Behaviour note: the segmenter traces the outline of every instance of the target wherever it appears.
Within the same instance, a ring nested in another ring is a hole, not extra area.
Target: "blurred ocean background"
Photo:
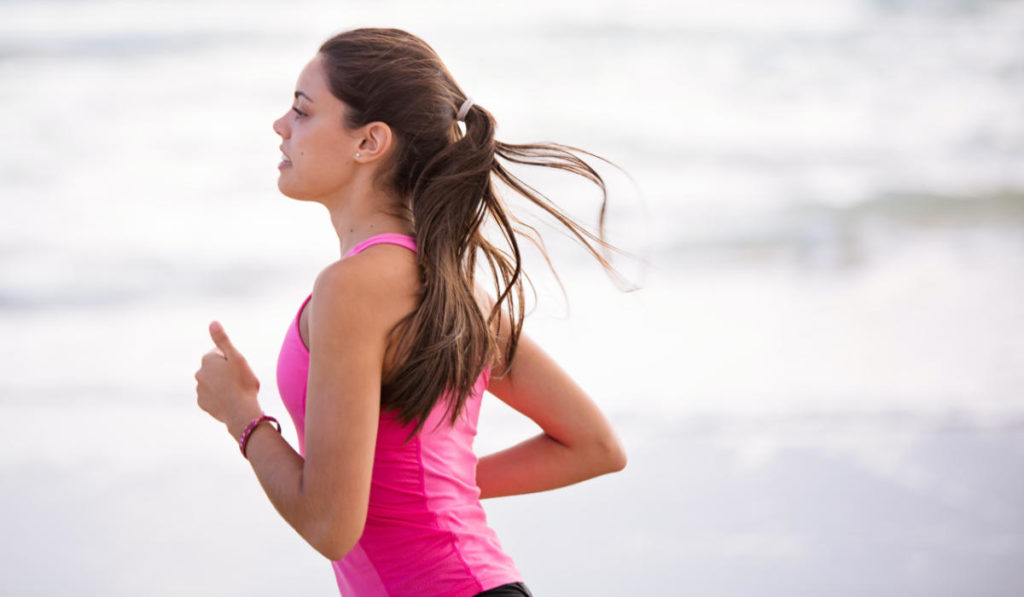
[[[219,318],[261,378],[264,409],[285,418],[274,384],[274,362],[285,330],[320,269],[339,255],[325,211],[276,193],[278,144],[270,123],[289,108],[295,79],[323,38],[356,26],[402,26],[432,43],[467,92],[497,117],[503,141],[555,140],[587,148],[619,164],[634,182],[609,167],[611,239],[640,258],[620,263],[641,290],[622,294],[585,253],[550,227],[545,234],[569,300],[542,266],[534,267],[539,301],[526,327],[611,414],[632,459],[624,472],[555,492],[485,502],[492,524],[537,595],[878,596],[1024,595],[1024,189],[1024,2],[1008,0],[717,0],[478,3],[198,1],[7,1],[0,3],[0,402],[0,592],[4,595],[336,595],[331,567],[277,516],[225,430],[195,406],[193,374],[210,345],[205,325]],[[536,432],[535,426],[492,398],[485,403],[477,446],[485,454]],[[593,224],[598,198],[588,186],[556,176],[523,172],[571,212]]]

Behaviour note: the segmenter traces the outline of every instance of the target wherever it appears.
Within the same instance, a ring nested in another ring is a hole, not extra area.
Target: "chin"
[[[287,185],[284,185],[279,179],[277,186],[280,193],[285,196],[293,199],[297,198],[291,192],[291,191]]]
[[[316,196],[282,183],[279,179],[278,184],[278,188],[281,194],[291,199],[307,202],[318,202]]]
[[[283,176],[277,180],[277,186],[281,194],[287,197],[294,199],[301,200],[306,199],[300,189],[296,189],[293,185],[288,184],[283,180]]]

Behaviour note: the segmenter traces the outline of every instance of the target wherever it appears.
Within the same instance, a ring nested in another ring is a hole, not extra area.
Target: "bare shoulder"
[[[487,315],[493,307],[495,300],[490,291],[481,284],[476,282],[474,289],[474,295],[477,302],[482,311]]]
[[[389,327],[416,308],[420,283],[420,278],[415,254],[403,247],[392,245],[375,245],[358,254],[334,262],[321,271],[314,284],[313,294],[314,312],[325,310],[342,310],[355,317]]]
[[[498,356],[498,362],[492,363],[492,380],[504,379],[506,368],[504,360],[504,348],[510,340],[510,334],[512,327],[512,322],[505,308],[500,308],[496,317],[491,323],[492,328],[497,332],[499,345],[503,348]],[[474,294],[477,304],[485,318],[489,317],[496,304],[496,299],[491,290],[478,282],[474,288]]]

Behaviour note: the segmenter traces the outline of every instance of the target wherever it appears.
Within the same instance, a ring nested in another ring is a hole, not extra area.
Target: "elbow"
[[[620,443],[617,440],[614,447],[608,455],[607,460],[609,467],[609,472],[618,472],[623,470],[627,464],[627,457],[624,449]]]
[[[310,541],[311,545],[322,555],[332,561],[338,561],[347,556],[359,541],[363,530],[362,525],[343,525],[323,524],[314,541]]]
[[[319,553],[331,561],[338,561],[344,559],[355,546],[355,542],[333,541],[335,542],[325,543],[318,546],[314,546]]]
[[[599,464],[600,474],[604,474],[622,471],[626,467],[627,461],[626,452],[618,438],[613,435],[603,439],[597,444],[596,453],[596,459]]]

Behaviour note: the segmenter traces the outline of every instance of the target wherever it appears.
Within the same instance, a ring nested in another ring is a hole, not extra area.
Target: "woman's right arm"
[[[399,248],[394,252],[406,260],[400,264],[385,251],[370,251],[331,265],[318,276],[310,303],[309,330],[310,355],[305,418],[305,459],[295,452],[280,435],[258,427],[248,445],[248,458],[267,496],[284,519],[317,550],[331,560],[341,559],[355,546],[363,532],[367,513],[380,409],[381,372],[389,330],[413,307],[415,299],[412,281],[417,280],[414,261]]]
[[[551,357],[526,335],[522,333],[510,369],[502,378],[491,378],[488,391],[539,425],[543,432],[514,446],[481,458],[477,467],[477,483],[481,490],[481,498],[495,497],[537,492],[565,486],[608,473],[622,470],[626,464],[626,455],[610,423],[594,402]],[[502,313],[502,330],[511,330],[509,319]]]

